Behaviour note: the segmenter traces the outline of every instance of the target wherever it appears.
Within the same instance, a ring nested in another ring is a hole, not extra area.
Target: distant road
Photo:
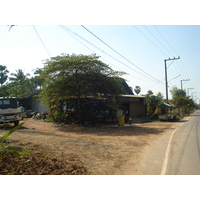
[[[184,119],[182,122],[174,123],[173,128],[166,133],[160,138],[154,142],[151,146],[146,148],[144,156],[141,162],[141,166],[138,170],[137,174],[154,175],[200,175],[200,111],[196,111],[193,115]]]

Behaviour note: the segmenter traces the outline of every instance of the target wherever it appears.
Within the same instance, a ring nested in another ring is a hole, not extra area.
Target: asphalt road
[[[166,174],[173,175],[200,175],[200,111],[196,111],[194,115],[191,116],[188,122],[183,123],[183,125],[176,131],[174,135],[171,143],[171,147],[169,155],[169,159]]]
[[[141,161],[141,165],[136,174],[147,175],[200,175],[200,111],[196,111],[194,114],[177,123],[174,123],[171,129],[167,130],[163,136],[157,140],[150,146],[146,148],[143,158]]]

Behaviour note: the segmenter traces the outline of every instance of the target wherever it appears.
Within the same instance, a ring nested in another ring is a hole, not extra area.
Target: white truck
[[[19,99],[14,97],[0,97],[0,123],[11,123],[13,122],[16,127],[19,123],[19,121],[23,119],[22,114],[22,107],[20,106]]]

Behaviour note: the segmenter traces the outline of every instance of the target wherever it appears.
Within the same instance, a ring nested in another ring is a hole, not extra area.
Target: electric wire
[[[45,49],[50,57],[51,57],[51,56],[43,41],[37,31],[34,25],[32,25],[32,26],[40,40]]]
[[[133,63],[118,52],[102,40],[88,29],[84,26],[82,25],[81,24],[82,27],[95,37],[108,47],[116,53],[121,57],[134,66],[145,74],[154,79],[154,82],[156,80],[157,82],[161,82],[159,80],[152,76],[148,73],[143,70]],[[133,68],[129,67],[129,68],[133,70]]]
[[[66,32],[72,37],[84,46],[91,51],[96,54],[96,52],[90,48],[78,39],[71,33],[65,29],[62,25],[59,25],[60,29],[61,28]],[[120,70],[122,70],[120,68],[114,65],[108,61],[104,58],[101,58],[111,65]],[[133,77],[136,78],[138,77]]]
[[[178,57],[178,54],[174,49],[164,37],[156,27],[155,25],[153,26],[155,29],[165,41],[169,46],[175,53]]]
[[[182,66],[182,68],[180,67],[179,62],[176,62],[176,63],[178,66],[181,72],[184,76],[186,79],[186,77],[189,78],[189,76],[181,59],[180,58],[180,62]],[[158,29],[158,27],[157,29],[155,25],[153,26],[154,28],[159,34],[163,39],[169,46],[173,51],[176,55],[179,55],[166,39],[161,33]],[[182,69],[183,67],[183,71]]]
[[[179,71],[176,66],[177,65],[180,70],[181,73],[186,79],[190,77],[189,76],[182,61],[183,60],[179,60],[181,61],[175,62],[175,67],[178,73],[178,71]],[[173,51],[176,55],[179,55],[166,39],[161,33],[155,25],[153,26],[154,28],[159,34],[162,38],[168,45]],[[166,48],[158,41],[156,37],[154,37],[154,35],[144,26],[147,30],[160,44],[169,52],[167,49],[168,48]],[[180,66],[179,62],[181,63],[182,67]],[[194,87],[192,83],[191,83],[192,87]],[[185,82],[183,85],[186,84]],[[171,62],[170,66],[172,64]],[[171,52],[170,53],[173,55]],[[189,81],[191,82],[193,81]]]
[[[160,42],[149,29],[145,26],[143,26],[156,40],[166,51],[169,51],[167,52],[173,56],[173,54]],[[160,48],[159,47],[159,49],[160,49]]]
[[[157,39],[146,26],[142,26],[159,42],[171,55],[173,55],[172,52],[171,52]],[[154,27],[159,34],[165,41],[175,53],[176,54],[178,55],[176,51],[174,49],[164,37],[155,26]],[[160,50],[164,53],[157,45],[155,45],[155,43],[150,39],[141,31],[135,26],[134,26],[140,33],[148,39],[148,40]],[[181,68],[180,69],[180,65],[179,67],[182,75],[183,74],[184,74]],[[173,60],[167,68],[171,67],[170,66],[174,61]],[[180,73],[177,68],[175,64],[175,67],[178,73]],[[166,54],[165,54],[165,55],[169,56]]]
[[[134,25],[132,26],[134,27],[147,39],[155,46],[165,55],[168,57],[168,55],[161,49],[150,39],[139,29]]]
[[[67,28],[68,27],[62,26],[60,25],[61,28],[76,40],[79,42],[94,53],[97,53],[91,49],[82,42],[75,37],[74,35],[75,35],[89,44],[93,46],[103,53],[104,53],[113,59],[119,62],[127,67],[130,67],[128,66],[117,59],[101,49],[87,40],[76,33]],[[105,59],[106,58],[100,57],[104,60],[112,66],[113,66],[118,69],[123,71],[123,70],[116,66],[111,63]],[[128,74],[132,77],[136,79],[144,81],[143,79],[137,77],[132,75],[133,74]],[[140,74],[139,72],[135,71],[136,72]],[[143,75],[142,73],[141,75]]]
[[[80,38],[89,44],[93,46],[103,53],[105,53],[105,54],[118,62],[134,71],[139,74],[147,78],[147,79],[151,79],[150,80],[155,82],[156,81],[149,78],[151,77],[148,77],[141,73],[135,70],[129,66],[122,62],[106,52],[90,42],[81,36],[74,32],[65,26],[61,26],[63,27],[64,27],[64,28],[66,32],[68,31]],[[161,82],[159,82],[159,84],[164,84]],[[135,78],[139,79],[140,78],[134,77]],[[159,81],[158,79],[157,81]]]

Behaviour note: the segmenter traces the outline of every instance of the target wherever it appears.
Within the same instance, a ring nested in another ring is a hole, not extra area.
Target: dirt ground
[[[23,159],[17,159],[12,157],[8,157],[3,160],[0,160],[0,174],[58,174],[65,175],[63,174],[91,175],[136,174],[137,168],[139,166],[141,157],[145,146],[151,144],[153,140],[154,140],[161,136],[165,131],[171,127],[170,123],[148,123],[128,125],[121,127],[114,125],[95,127],[82,127],[74,125],[68,125],[56,124],[27,118],[24,125],[18,130],[8,137],[6,141],[6,145],[11,146],[18,146],[30,151],[31,155],[29,156],[24,156]],[[4,128],[4,126],[0,125],[1,130],[0,135],[2,135],[7,131],[11,130],[12,123],[8,127]]]

